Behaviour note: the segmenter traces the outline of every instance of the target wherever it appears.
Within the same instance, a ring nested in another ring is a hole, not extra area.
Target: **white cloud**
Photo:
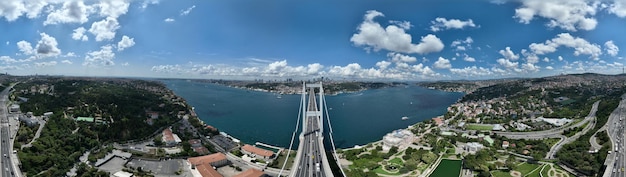
[[[529,49],[535,54],[542,55],[555,52],[559,46],[563,46],[575,49],[574,50],[574,56],[585,55],[589,55],[591,59],[597,60],[602,53],[601,47],[597,44],[593,44],[589,42],[582,38],[572,36],[568,33],[560,33],[554,39],[548,40],[543,43],[533,43],[529,45]]]
[[[120,65],[124,66],[129,66],[129,62],[125,62]]]
[[[391,64],[391,62],[385,61],[380,61],[376,63],[376,66],[380,68],[382,70],[384,70],[388,68]]]
[[[128,36],[124,35],[121,40],[117,43],[117,49],[118,51],[122,51],[127,48],[131,47],[135,45],[134,38],[129,38]]]
[[[165,21],[163,22],[173,22],[176,20],[172,18],[167,18],[163,20]]]
[[[83,1],[66,1],[61,8],[59,8],[48,14],[46,21],[42,24],[46,25],[64,23],[78,23],[82,24],[88,21],[88,17],[93,11],[92,6],[86,6]]]
[[[140,8],[142,9],[146,9],[149,5],[158,4],[159,4],[159,0],[144,0],[141,5]]]
[[[9,41],[6,41],[6,44],[7,46],[11,44],[10,43]]]
[[[16,20],[23,15],[30,19],[37,18],[40,14],[43,8],[48,5],[48,0],[2,0],[0,3],[0,17],[4,17],[7,21],[11,22]]]
[[[465,21],[457,19],[452,19],[448,20],[444,18],[439,17],[434,20],[436,21],[431,21],[432,26],[430,26],[430,30],[434,32],[450,29],[462,29],[466,27],[474,27],[478,26],[474,24],[472,19],[469,19]]]
[[[64,60],[62,61],[61,62],[61,63],[66,64],[72,64],[74,63],[69,60]]]
[[[519,59],[520,56],[519,55],[514,53],[510,48],[511,47],[506,47],[505,50],[500,50],[499,52],[504,58],[508,60],[512,60],[514,61],[518,59]]]
[[[497,60],[497,64],[498,63],[502,66],[503,66],[508,69],[510,69],[517,68],[517,67],[519,63],[517,62],[511,62],[510,60],[501,58]]]
[[[555,69],[551,66],[547,66],[546,69],[548,70],[552,70]]]
[[[451,68],[450,71],[453,75],[454,74],[461,76],[489,76],[493,74],[493,73],[490,69],[481,67],[473,66],[469,67],[462,68]]]
[[[116,33],[115,31],[120,28],[119,24],[116,18],[111,17],[107,17],[107,18],[100,21],[94,22],[89,30],[89,32],[96,36],[96,41],[110,40],[114,38]]]
[[[471,48],[471,44],[473,43],[473,39],[471,37],[467,37],[465,40],[461,40],[461,39],[453,41],[451,44],[451,47],[456,47],[456,50],[460,51],[464,51]]]
[[[22,54],[26,55],[30,55],[35,54],[35,51],[30,43],[25,41],[19,41],[17,44],[18,48],[22,53]]]
[[[621,18],[622,18],[626,17],[626,1],[620,0],[614,0],[613,2],[608,8],[609,13],[613,14]]]
[[[101,50],[95,51],[91,51],[86,54],[83,65],[86,66],[90,66],[94,67],[99,66],[111,66],[115,64],[114,62],[115,54],[112,49],[113,47],[110,45],[106,45],[101,47]]]
[[[563,57],[562,56],[558,56],[558,61],[563,61]]]
[[[522,69],[525,69],[523,70],[534,72],[539,71],[540,67],[536,65],[535,65],[532,63],[525,63],[527,64],[522,64]]]
[[[438,52],[442,50],[444,46],[440,39],[435,35],[429,34],[421,38],[420,44],[413,44],[411,35],[407,34],[403,28],[394,25],[390,25],[384,28],[378,23],[372,20],[376,17],[385,15],[377,11],[371,10],[365,14],[363,22],[358,26],[358,32],[351,37],[350,41],[359,46],[366,46],[368,50],[372,49],[376,51],[383,49],[394,52],[427,54],[426,53]]]
[[[409,30],[413,25],[408,21],[398,21],[392,20],[388,22],[399,27],[405,30]]]
[[[57,62],[55,61],[50,61],[48,62],[38,62],[34,63],[36,67],[44,67],[53,66],[57,65]]]
[[[41,37],[41,39],[37,44],[35,48],[36,50],[37,56],[42,57],[52,57],[57,56],[61,54],[61,50],[57,47],[59,45],[58,44],[55,38],[46,34],[47,33],[40,33]]]
[[[72,33],[72,39],[76,40],[87,41],[88,41],[88,36],[84,34],[87,30],[83,27],[78,27],[80,28],[73,29],[74,33]]]
[[[587,30],[594,30],[598,22],[594,17],[598,8],[599,3],[582,0],[552,0],[548,1],[542,0],[526,0],[522,2],[522,6],[516,9],[514,18],[518,19],[520,23],[529,24],[535,16],[547,18],[549,22],[546,25],[551,28],[558,27],[568,31]]]
[[[181,10],[180,15],[181,16],[185,16],[191,13],[192,11],[196,6],[194,5],[190,7],[185,10]]]
[[[179,65],[159,65],[157,66],[153,66],[151,69],[151,71],[162,73],[181,73],[183,72],[183,68]]]
[[[1,61],[6,64],[15,63],[19,61],[8,56],[0,56],[0,61]]]
[[[99,2],[101,3],[94,5],[99,8],[99,12],[100,16],[105,17],[110,17],[115,18],[115,19],[121,15],[125,14],[128,12],[128,8],[130,3],[126,0],[104,0]]]
[[[463,57],[464,61],[472,62],[475,62],[476,60],[476,59],[466,54],[465,53],[464,59]]]
[[[544,57],[543,61],[546,62],[550,62],[550,59],[548,57]]]
[[[412,63],[417,61],[417,59],[418,58],[410,56],[392,52],[387,54],[387,57],[391,59],[391,61],[396,62]]]
[[[451,64],[449,60],[442,57],[439,57],[437,61],[433,64],[433,67],[439,69],[446,69],[451,68]]]
[[[608,41],[604,44],[606,52],[611,56],[615,57],[618,53],[619,51],[619,47],[615,45],[613,41],[611,40]]]

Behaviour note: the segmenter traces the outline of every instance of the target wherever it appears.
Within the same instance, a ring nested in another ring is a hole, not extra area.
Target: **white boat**
[[[405,116],[404,116],[400,119],[405,120],[409,119],[409,117]]]

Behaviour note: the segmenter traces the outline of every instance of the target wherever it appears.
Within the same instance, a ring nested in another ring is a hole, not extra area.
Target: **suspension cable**
[[[286,156],[285,161],[283,164],[279,173],[278,176],[279,177],[281,176],[284,169],[289,159],[290,153],[292,149],[292,148],[296,133],[297,133],[300,121],[300,117],[302,113],[303,101],[301,100],[297,118],[297,123],[294,130],[292,135],[291,140],[289,147],[289,149]],[[301,99],[304,99],[305,99],[305,97],[303,93]]]
[[[326,116],[328,124],[329,130],[329,135],[331,142],[331,143],[333,150],[333,154],[335,158],[335,160],[343,176],[346,177],[344,170],[343,170],[339,161],[339,157],[336,152],[336,148],[334,143],[332,126],[330,121],[328,109],[325,98],[325,95],[322,95],[322,99],[324,104],[324,108],[326,112]]]

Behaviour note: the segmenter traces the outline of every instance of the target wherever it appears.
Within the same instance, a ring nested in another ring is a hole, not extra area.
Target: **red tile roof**
[[[271,157],[274,153],[274,152],[267,150],[259,148],[258,148],[247,144],[242,147],[243,151],[244,150],[257,155],[267,157]]]
[[[188,160],[192,165],[196,165],[197,166],[201,164],[206,164],[210,165],[212,163],[227,159],[225,154],[221,153],[216,153],[212,154],[203,156],[188,158]]]
[[[232,177],[260,177],[264,175],[265,174],[261,171],[257,169],[251,168],[247,170]]]
[[[223,177],[223,175],[222,175],[215,170],[211,165],[205,164],[201,164],[203,165],[196,166],[196,170],[200,173],[202,177]]]

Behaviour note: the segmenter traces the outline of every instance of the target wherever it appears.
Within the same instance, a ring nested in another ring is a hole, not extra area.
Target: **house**
[[[509,142],[507,141],[503,141],[502,144],[502,148],[506,148],[505,149],[509,147]]]
[[[264,174],[263,171],[253,168],[251,168],[247,170],[232,177],[268,177],[268,175]]]
[[[274,156],[274,152],[267,150],[259,148],[246,144],[241,148],[241,149],[243,153],[248,155],[254,158],[260,158],[265,160],[269,160],[273,158]]]
[[[89,122],[94,122],[95,120],[95,118],[91,117],[78,117],[74,120],[78,121]]]
[[[10,113],[18,113],[20,110],[20,105],[14,104],[12,104],[9,109]]]
[[[432,119],[435,123],[437,126],[441,126],[443,123],[443,121],[441,117],[435,117],[437,118],[432,118]]]
[[[470,153],[474,153],[484,148],[485,147],[481,144],[477,142],[469,142],[471,143],[466,143],[464,147],[462,148],[465,150],[469,152]]]
[[[192,139],[188,141],[191,146],[194,147],[201,147],[202,145],[201,141],[198,139]]]
[[[135,176],[131,173],[123,171],[119,171],[115,173],[112,175],[115,177],[131,177]]]
[[[148,118],[154,119],[158,119],[159,117],[159,113],[157,112],[150,111],[146,111],[146,114]]]
[[[204,155],[209,153],[209,151],[206,147],[202,147],[202,146],[200,147],[192,147],[193,151],[201,155]]]
[[[172,133],[171,127],[170,127],[163,130],[162,135],[162,140],[165,144],[167,146],[174,146],[182,141],[176,134]]]
[[[19,121],[24,123],[26,126],[30,127],[37,126],[39,124],[36,118],[35,118],[31,116],[19,115]]]
[[[191,167],[192,174],[194,174],[194,176],[211,177],[223,177],[215,168],[224,166],[229,164],[229,161],[227,159],[225,154],[221,153],[216,153],[212,154],[203,156],[189,158],[186,160],[190,163]]]
[[[490,136],[485,136],[484,139],[485,143],[486,141],[491,147],[493,145],[494,141]]]

